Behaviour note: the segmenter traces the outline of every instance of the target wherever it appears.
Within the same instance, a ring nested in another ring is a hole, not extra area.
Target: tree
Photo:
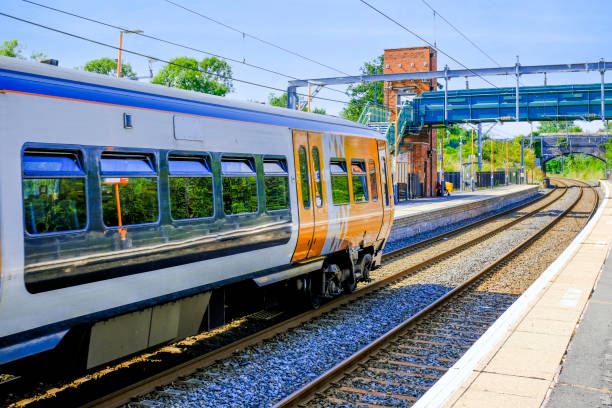
[[[0,48],[0,55],[9,57],[18,58],[24,58],[21,54],[21,50],[19,49],[19,45],[17,40],[7,40],[9,41],[4,41],[1,47]]]
[[[348,88],[351,98],[347,107],[341,112],[341,116],[350,120],[357,121],[363,110],[367,102],[375,102],[382,106],[384,102],[383,88],[383,84],[379,83],[362,83],[355,85],[350,85]],[[369,62],[365,62],[361,69],[361,74],[368,75],[383,74],[383,66],[384,56],[382,55]]]
[[[105,58],[96,59],[89,61],[84,65],[83,70],[111,76],[117,76],[117,62],[111,58],[103,57]],[[133,77],[137,75],[132,69],[131,65],[122,63],[121,68],[121,77]]]
[[[282,96],[277,96],[273,94],[270,94],[269,99],[269,105],[274,106],[287,108],[287,94],[286,92],[281,95]],[[326,110],[322,108],[318,108],[316,107],[311,110],[311,113],[323,114],[324,115],[326,114]],[[302,111],[307,111],[307,107],[303,107]]]
[[[537,132],[534,132],[534,134],[547,133],[554,133],[577,132],[582,132],[582,130],[579,126],[575,125],[573,121],[547,121],[545,122],[540,122]]]
[[[3,43],[0,47],[0,55],[10,57],[21,59],[25,59],[21,51],[21,44],[19,44],[18,40],[8,40],[3,42]],[[47,57],[44,53],[38,52],[40,53],[32,53],[30,58],[34,60],[39,60]]]
[[[204,58],[202,61],[187,57],[178,57],[170,60],[171,64],[169,64],[156,75],[151,82],[157,84],[221,96],[225,95],[233,90],[231,66],[224,60],[213,57]]]

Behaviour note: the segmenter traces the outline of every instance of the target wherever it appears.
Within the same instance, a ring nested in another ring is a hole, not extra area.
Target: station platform
[[[539,186],[535,185],[511,185],[488,189],[479,190],[472,192],[454,192],[449,196],[416,199],[397,204],[395,208],[394,221],[389,239],[391,241],[402,239],[442,227],[446,227],[454,223],[478,216],[527,199],[538,194]]]
[[[612,407],[612,257],[610,250],[612,243],[612,182],[601,181],[604,196],[601,206],[595,215],[561,255],[432,388],[416,403],[414,407],[526,407]]]

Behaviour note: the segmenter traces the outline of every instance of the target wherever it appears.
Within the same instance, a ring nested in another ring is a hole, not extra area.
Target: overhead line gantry
[[[451,91],[454,97],[471,96],[476,92],[505,98],[503,103],[507,103],[509,92],[514,93],[514,115],[508,118],[518,121],[524,120],[521,115],[521,89],[529,89],[534,92],[536,88],[544,94],[549,94],[551,87],[521,87],[519,81],[520,76],[525,75],[542,74],[566,72],[600,72],[601,80],[599,92],[600,96],[599,100],[600,106],[598,118],[606,121],[606,87],[612,92],[612,84],[605,85],[605,71],[612,69],[612,62],[606,62],[602,58],[599,62],[567,64],[524,66],[517,62],[514,66],[487,68],[463,69],[448,69],[448,65],[443,71],[418,72],[321,78],[289,81],[287,91],[288,96],[287,107],[294,110],[297,105],[297,88],[310,85],[318,85],[318,86],[389,81],[444,79],[445,83],[443,93],[443,118],[436,119],[438,124],[446,124],[449,120],[449,95]],[[517,85],[513,88],[499,88],[448,91],[448,81],[453,78],[459,78],[493,76],[502,76],[515,76]],[[590,102],[588,110],[575,113],[577,118],[595,119]],[[574,91],[571,85],[554,87],[556,92],[584,92],[584,90]],[[435,92],[425,92],[418,98],[427,98]],[[414,123],[426,123],[420,118],[415,118]],[[541,118],[537,120],[558,120],[559,118],[550,117],[549,119]],[[504,120],[503,116],[486,120]],[[586,85],[591,92],[596,85]],[[465,109],[471,109],[470,105]]]

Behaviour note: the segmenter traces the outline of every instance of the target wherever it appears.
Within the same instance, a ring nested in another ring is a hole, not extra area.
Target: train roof
[[[64,99],[85,101],[113,105],[217,118],[287,127],[297,129],[364,136],[384,140],[382,135],[358,123],[336,117],[297,111],[250,102],[237,101],[223,97],[120,78],[78,70],[53,66],[41,63],[0,56],[0,91],[23,93]]]

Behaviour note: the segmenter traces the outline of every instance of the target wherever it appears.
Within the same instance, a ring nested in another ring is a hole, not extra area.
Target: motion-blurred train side
[[[283,284],[287,291],[298,291],[315,302],[353,289],[358,281],[367,279],[369,270],[378,264],[393,220],[393,203],[387,143],[380,134],[347,120],[255,104],[13,59],[0,56],[0,365],[68,345],[90,368],[161,343],[195,334],[225,306],[219,290],[236,282],[251,281],[259,287]]]

